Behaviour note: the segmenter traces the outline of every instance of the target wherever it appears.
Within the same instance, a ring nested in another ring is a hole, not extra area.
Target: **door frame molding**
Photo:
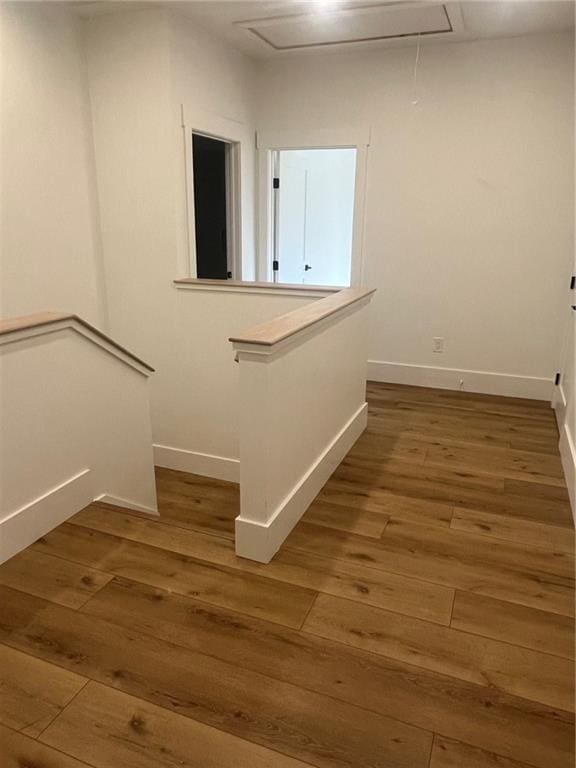
[[[370,144],[370,127],[365,128],[291,129],[281,129],[274,131],[257,132],[256,143],[258,162],[258,218],[256,275],[258,280],[272,283],[273,233],[274,220],[273,213],[272,164],[273,152],[279,150],[310,149],[331,149],[352,148],[357,149],[351,265],[351,287],[362,286],[364,269],[365,211],[368,151]]]
[[[198,134],[224,142],[229,146],[226,156],[227,184],[227,235],[228,257],[233,279],[242,279],[242,179],[245,160],[243,150],[250,135],[245,125],[213,113],[193,109],[181,104],[181,122],[184,144],[184,154],[185,228],[186,232],[183,253],[179,254],[179,269],[186,277],[197,278],[195,220],[192,134]]]

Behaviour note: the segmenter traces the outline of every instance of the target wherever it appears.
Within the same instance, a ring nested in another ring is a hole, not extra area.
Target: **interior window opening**
[[[356,148],[306,149],[276,150],[273,155],[273,253],[272,274],[275,282],[293,284],[310,284],[332,286],[350,286],[351,278],[356,162]]]

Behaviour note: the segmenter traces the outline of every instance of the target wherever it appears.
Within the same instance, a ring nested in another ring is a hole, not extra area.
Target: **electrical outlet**
[[[445,338],[443,337],[433,337],[433,353],[444,353]]]

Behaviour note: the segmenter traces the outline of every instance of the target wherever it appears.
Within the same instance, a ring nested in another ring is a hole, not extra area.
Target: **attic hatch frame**
[[[311,12],[267,17],[235,22],[235,26],[241,28],[261,41],[270,49],[276,52],[284,52],[332,48],[349,48],[354,45],[391,41],[400,41],[412,37],[429,37],[448,38],[464,32],[464,25],[460,4],[451,0],[447,2],[439,2],[435,4],[428,2],[400,2],[375,3],[359,6],[327,10],[322,15]],[[442,8],[445,21],[447,26],[430,30],[419,30],[362,37],[356,37],[288,45],[278,45],[268,38],[262,30],[296,22],[304,22],[324,17],[355,18],[364,15],[383,13],[393,10],[414,10],[436,8]]]

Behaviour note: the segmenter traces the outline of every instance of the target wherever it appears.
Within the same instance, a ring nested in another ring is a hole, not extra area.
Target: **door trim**
[[[241,280],[243,276],[242,223],[242,174],[244,159],[242,150],[248,140],[249,132],[244,125],[212,113],[196,110],[192,110],[181,104],[181,124],[184,142],[184,203],[185,241],[178,254],[179,270],[185,277],[197,278],[194,196],[194,187],[192,135],[197,134],[221,141],[228,145],[226,156],[227,191],[227,233],[228,261],[233,279]]]

